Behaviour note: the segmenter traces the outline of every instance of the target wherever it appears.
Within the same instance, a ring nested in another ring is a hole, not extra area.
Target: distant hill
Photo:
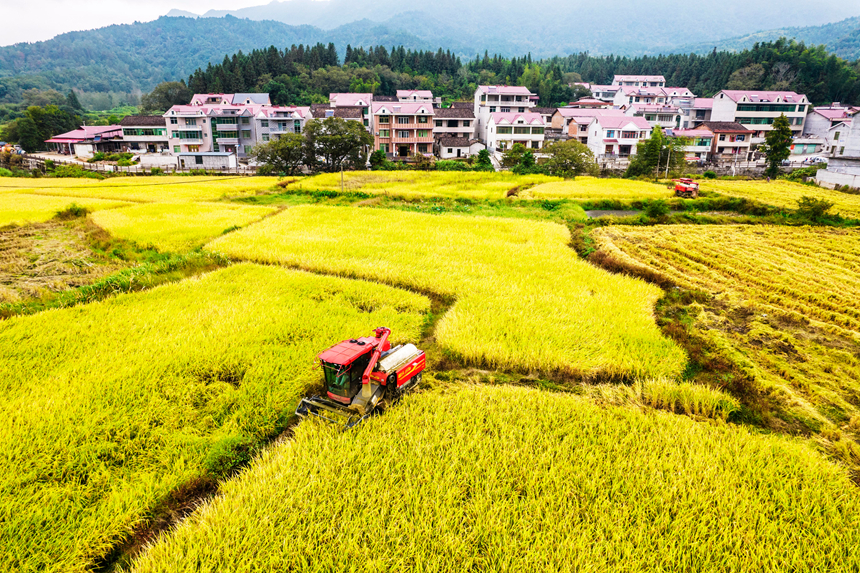
[[[715,48],[719,51],[738,51],[752,47],[755,43],[772,41],[781,37],[792,38],[807,44],[824,45],[832,52],[840,57],[849,61],[860,60],[860,17],[853,17],[835,23],[818,26],[779,28],[759,32],[714,42],[700,43],[684,46],[672,51],[676,53],[705,53]]]
[[[437,49],[439,45],[373,22],[358,22],[332,30],[324,30],[306,25],[294,26],[272,21],[254,21],[227,16],[220,18],[162,17],[152,22],[116,25],[89,31],[65,33],[47,41],[0,47],[0,102],[14,100],[21,90],[32,87],[53,88],[63,91],[74,88],[95,92],[149,90],[162,81],[187,78],[195,69],[219,62],[227,55],[273,45],[283,48],[293,45],[335,42],[342,51],[349,42],[353,45],[401,45],[413,49]]]

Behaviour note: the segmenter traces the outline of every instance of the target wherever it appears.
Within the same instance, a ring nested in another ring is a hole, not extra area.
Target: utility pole
[[[343,168],[343,164],[341,161],[341,174],[340,172],[341,178],[341,195],[345,194],[344,193],[344,177]]]

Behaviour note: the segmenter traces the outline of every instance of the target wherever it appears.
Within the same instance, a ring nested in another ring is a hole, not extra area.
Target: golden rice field
[[[860,496],[843,471],[801,441],[753,433],[733,425],[697,423],[687,418],[624,407],[601,407],[575,396],[508,387],[467,387],[446,393],[428,392],[407,397],[396,407],[351,433],[312,423],[299,424],[292,439],[272,447],[216,497],[143,553],[133,566],[134,573],[245,571],[348,571],[629,572],[680,571],[714,572],[857,571],[860,567]]]
[[[240,264],[196,278],[101,302],[0,321],[0,415],[4,422],[0,441],[0,571],[84,572],[150,515],[153,506],[172,490],[202,475],[238,445],[253,443],[281,431],[299,399],[319,377],[312,360],[322,348],[386,324],[398,341],[418,341],[430,302],[420,295],[380,285],[249,264]]]
[[[209,240],[235,228],[247,225],[275,212],[275,208],[239,205],[227,203],[146,203],[124,208],[94,213],[91,218],[95,224],[105,229],[113,236],[133,241],[141,245],[151,245],[163,251],[183,251],[201,246]]]
[[[61,178],[26,179],[0,178],[0,197],[6,192],[19,192],[26,187],[28,193],[109,199],[142,202],[213,201],[227,197],[246,197],[273,190],[278,181],[277,177],[237,177],[174,176],[170,177],[117,177],[104,180]]]
[[[545,183],[532,187],[519,194],[520,198],[541,199],[564,199],[578,201],[618,200],[625,201],[648,199],[671,199],[674,195],[674,191],[667,188],[664,182],[659,184],[635,180],[615,179],[604,179],[587,176],[581,176],[571,180],[557,181]]]
[[[509,172],[437,172],[415,171],[369,172],[348,172],[343,174],[345,191],[358,191],[374,195],[385,195],[408,199],[436,197],[483,199],[503,199],[512,191],[527,188],[544,183],[561,180],[560,178],[541,175],[529,175],[519,176]],[[322,191],[341,191],[341,173],[327,173],[297,180],[285,188],[289,190]]]
[[[700,188],[704,191],[713,191],[723,195],[744,198],[783,208],[796,209],[798,200],[805,196],[828,200],[835,204],[830,213],[836,213],[849,218],[860,218],[860,195],[852,195],[824,188],[814,187],[793,182],[780,180],[775,180],[770,182],[759,181],[700,180]]]
[[[605,227],[593,232],[600,249],[614,257],[657,271],[683,287],[711,292],[725,309],[719,312],[700,307],[696,326],[720,347],[727,349],[748,375],[781,395],[786,403],[813,427],[843,426],[854,417],[860,421],[860,231],[829,228],[754,226],[674,226],[650,227]]]
[[[91,211],[103,210],[128,205],[124,202],[115,200],[73,197],[67,196],[44,196],[21,193],[0,193],[0,227],[12,224],[22,225],[47,221],[55,216],[60,211],[64,210],[74,203]]]
[[[511,219],[422,214],[391,210],[314,206],[298,206],[208,243],[206,249],[237,259],[283,264],[311,271],[368,279],[456,298],[456,302],[436,326],[435,335],[444,350],[472,364],[497,368],[570,375],[588,379],[606,377],[627,379],[678,374],[684,368],[685,353],[661,334],[653,319],[653,306],[663,291],[640,280],[610,274],[579,259],[569,246],[570,234],[566,227],[552,223]]]

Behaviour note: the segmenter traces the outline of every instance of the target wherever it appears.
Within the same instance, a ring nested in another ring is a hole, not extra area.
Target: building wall
[[[736,102],[721,92],[714,97],[711,117],[713,121],[737,122],[752,130],[760,133],[757,137],[761,137],[763,133],[771,130],[773,125],[766,123],[753,123],[757,121],[771,121],[784,113],[788,119],[793,133],[797,135],[803,133],[805,121],[809,107],[808,103],[793,104],[789,103],[766,102],[761,104]],[[738,108],[747,105],[795,105],[795,111],[751,111]]]
[[[528,95],[485,94],[480,90],[476,90],[474,102],[474,113],[476,122],[475,131],[476,136],[490,148],[488,137],[488,124],[491,113],[497,112],[501,112],[503,107],[511,112],[521,113],[521,112],[528,112],[531,108],[535,107],[535,103],[531,101]],[[484,100],[481,96],[485,96]]]
[[[502,125],[498,126],[491,120],[488,125],[486,147],[492,153],[503,152],[509,149],[516,143],[523,143],[527,148],[535,150],[542,148],[545,138],[545,127],[533,125]],[[529,133],[513,133],[514,128],[525,128],[529,129]],[[509,128],[513,131],[510,134],[497,132],[499,128]]]
[[[433,132],[434,136],[440,136],[463,137],[469,139],[474,136],[476,120],[472,119],[437,118],[433,119],[434,123]],[[451,127],[449,123],[455,123],[456,127]]]

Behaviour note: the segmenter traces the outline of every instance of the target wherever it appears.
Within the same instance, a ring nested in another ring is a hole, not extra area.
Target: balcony
[[[236,145],[239,143],[239,139],[236,137],[230,137],[226,138],[220,137],[215,140],[220,145]]]
[[[197,125],[188,125],[179,124],[175,125],[170,125],[171,129],[177,130],[190,131],[197,131],[201,130],[203,124]]]
[[[184,138],[172,140],[174,144],[177,142],[182,145],[197,145],[203,143],[203,138]]]
[[[237,131],[239,128],[238,124],[216,123],[218,131]]]
[[[426,123],[411,123],[403,124],[399,123],[383,124],[377,124],[377,129],[391,129],[392,131],[397,130],[408,130],[406,129],[414,130],[419,129],[432,131],[434,123],[431,120]]]

